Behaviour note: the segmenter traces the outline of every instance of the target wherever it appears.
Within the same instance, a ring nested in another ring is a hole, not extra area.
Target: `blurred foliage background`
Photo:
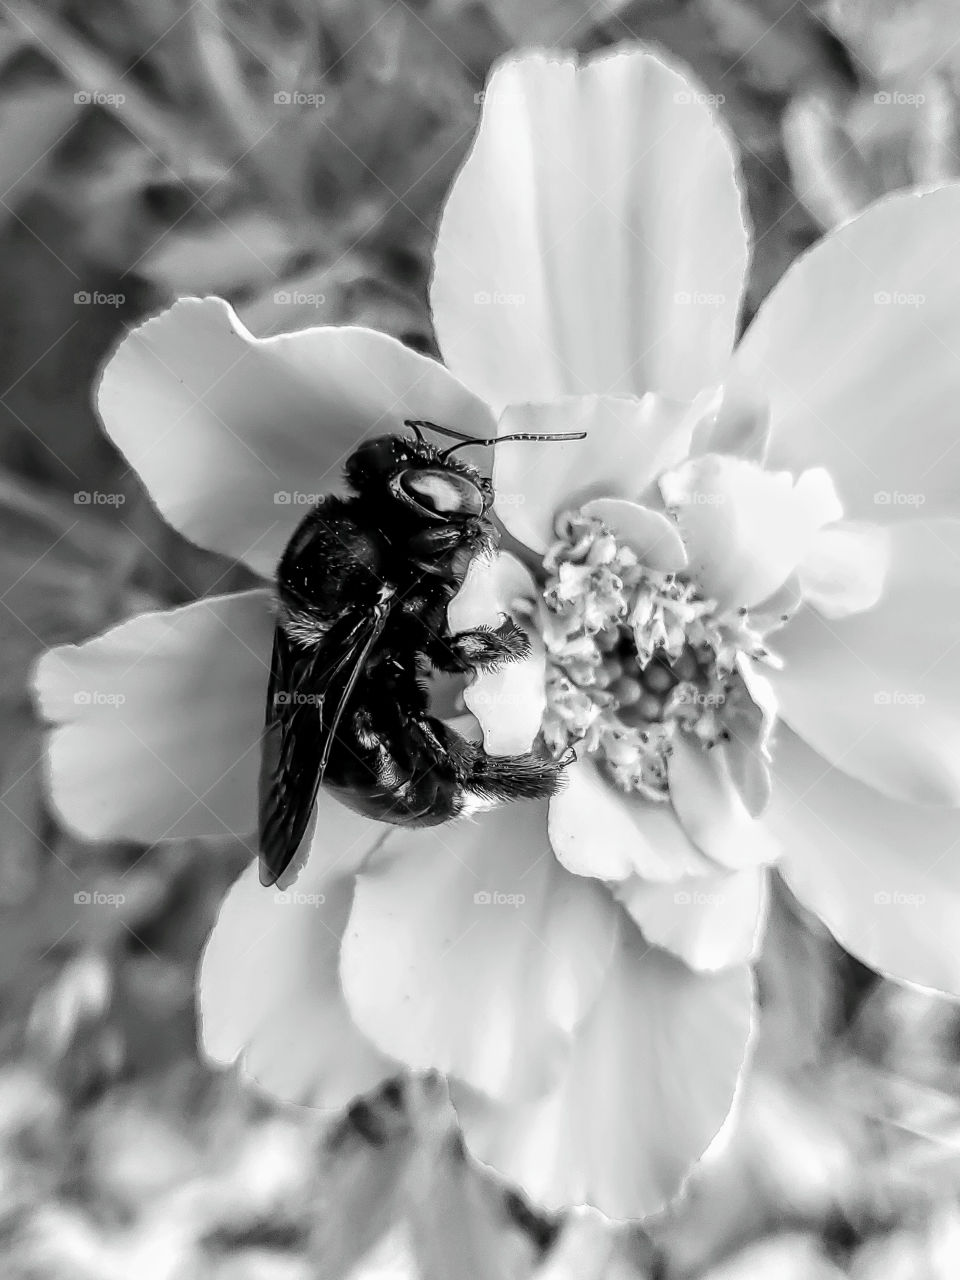
[[[0,1273],[15,1280],[281,1280],[518,1278],[605,1280],[831,1280],[954,1280],[960,1273],[960,1020],[953,1005],[882,982],[845,955],[782,895],[761,967],[764,1029],[738,1127],[696,1175],[680,1205],[644,1230],[609,1231],[590,1218],[547,1219],[465,1162],[434,1082],[392,1088],[335,1123],[277,1107],[202,1066],[196,1051],[192,984],[199,948],[242,852],[208,846],[86,847],[58,828],[44,806],[39,734],[25,688],[31,662],[46,644],[83,638],[139,608],[229,588],[231,567],[187,545],[159,522],[131,474],[99,433],[91,406],[91,380],[121,330],[181,293],[220,292],[260,335],[318,323],[364,322],[433,352],[426,294],[430,247],[442,198],[469,143],[488,65],[509,48],[540,43],[588,51],[639,37],[691,65],[717,99],[740,144],[757,242],[748,313],[805,245],[886,189],[956,177],[960,7],[946,0],[462,0],[4,0],[0,7],[0,888]],[[76,911],[75,892],[123,893],[124,904]],[[77,499],[90,492],[122,493],[125,502],[107,507]]]

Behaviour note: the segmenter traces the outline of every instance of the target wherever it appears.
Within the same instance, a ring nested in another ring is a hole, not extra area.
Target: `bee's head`
[[[469,464],[444,456],[442,452],[421,438],[388,435],[373,438],[363,443],[347,460],[345,474],[347,482],[356,493],[370,497],[388,497],[417,518],[440,522],[474,520],[483,517],[493,502],[492,483]]]

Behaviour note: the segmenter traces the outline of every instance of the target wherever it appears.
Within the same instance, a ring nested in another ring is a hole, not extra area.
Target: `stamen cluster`
[[[547,709],[541,732],[547,747],[559,757],[572,746],[595,755],[608,777],[619,788],[659,803],[669,798],[667,765],[676,733],[687,733],[706,750],[729,738],[730,711],[749,697],[738,669],[738,658],[744,653],[762,657],[764,652],[745,610],[723,615],[714,600],[704,598],[686,574],[658,572],[640,563],[638,556],[597,519],[569,510],[556,520],[557,538],[543,559],[547,578],[542,598],[541,625],[547,657]]]

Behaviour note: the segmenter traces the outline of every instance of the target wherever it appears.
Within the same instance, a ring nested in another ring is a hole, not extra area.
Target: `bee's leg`
[[[504,663],[523,659],[530,654],[530,642],[523,630],[510,618],[505,617],[498,627],[478,627],[451,634],[432,635],[427,645],[427,657],[438,670],[449,672],[464,672],[495,669]]]
[[[453,764],[457,780],[463,792],[484,801],[501,802],[528,799],[544,799],[553,795],[562,787],[564,762],[539,757],[531,753],[503,756],[488,755],[480,743],[468,741],[449,726],[432,719],[436,733]]]

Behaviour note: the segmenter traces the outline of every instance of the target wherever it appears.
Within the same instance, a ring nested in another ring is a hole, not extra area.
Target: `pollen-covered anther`
[[[706,750],[730,739],[732,710],[750,698],[737,667],[742,654],[758,657],[762,641],[745,609],[722,615],[714,601],[700,596],[695,583],[683,575],[649,569],[598,520],[568,511],[557,522],[557,539],[543,559],[547,577],[542,599],[540,625],[547,656],[547,707],[541,733],[547,746],[557,757],[572,746],[595,757],[614,785],[658,802],[669,799],[668,760],[676,733],[686,733]]]

